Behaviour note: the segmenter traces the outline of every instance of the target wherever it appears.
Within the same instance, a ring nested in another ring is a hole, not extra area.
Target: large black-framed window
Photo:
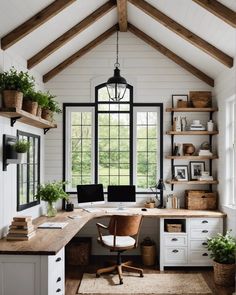
[[[40,183],[40,136],[18,130],[17,135],[18,139],[23,139],[30,142],[30,148],[28,152],[24,155],[22,163],[17,165],[17,211],[21,211],[39,204],[39,201],[34,198],[37,193],[38,187]]]
[[[128,85],[125,98],[117,103],[109,100],[105,82],[95,87],[95,103],[63,103],[63,168],[63,178],[71,183],[66,187],[66,191],[72,193],[76,193],[76,184],[98,183],[102,183],[105,187],[109,184],[135,184],[137,193],[152,193],[149,187],[156,184],[159,178],[163,178],[163,103],[133,103],[133,87]],[[85,133],[89,134],[89,139],[86,152],[90,155],[90,162],[83,161],[82,157],[75,159],[75,154],[80,153],[83,148],[83,138]],[[86,111],[90,116],[90,122],[86,127],[85,121],[80,119],[79,127],[75,127],[76,123],[74,119],[77,116],[81,118]],[[89,125],[90,130],[85,132]],[[86,170],[81,167],[89,168]],[[85,177],[82,176],[86,173]]]

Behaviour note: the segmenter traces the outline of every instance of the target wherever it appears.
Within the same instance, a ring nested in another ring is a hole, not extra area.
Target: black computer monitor
[[[78,203],[83,206],[92,206],[94,202],[95,203],[97,204],[100,203],[100,204],[105,203],[104,198],[103,185],[101,184],[90,184],[88,185],[77,185],[77,193]]]
[[[136,202],[136,197],[135,186],[133,185],[109,185],[107,191],[107,198],[108,202],[119,202],[120,204],[118,209],[123,209],[123,204],[121,203],[132,202]]]

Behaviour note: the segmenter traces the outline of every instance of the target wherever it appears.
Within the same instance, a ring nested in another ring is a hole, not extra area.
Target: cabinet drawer
[[[198,250],[205,251],[207,250],[206,245],[207,247],[207,240],[191,240],[190,243],[190,250]]]
[[[212,264],[212,259],[210,258],[210,254],[206,251],[202,250],[204,251],[190,251],[189,262],[191,264],[203,265],[207,265],[211,266]]]
[[[183,264],[187,263],[187,248],[183,247],[168,247],[166,248],[165,249],[165,263],[169,264],[171,263],[180,264],[184,263]]]
[[[187,237],[186,235],[182,236],[184,235],[178,235],[174,234],[172,235],[165,235],[164,238],[164,245],[167,246],[187,246]]]
[[[210,228],[208,229],[217,228],[221,228],[222,220],[223,219],[217,218],[191,218],[190,221],[190,227],[191,229],[196,228],[201,229]]]
[[[203,240],[207,240],[207,238],[213,237],[215,235],[219,232],[221,232],[220,230],[216,229],[191,229],[190,234],[190,238],[193,239]]]

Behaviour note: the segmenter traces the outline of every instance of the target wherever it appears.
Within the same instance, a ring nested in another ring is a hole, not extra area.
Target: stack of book
[[[205,129],[205,128],[201,123],[197,124],[192,123],[190,126],[190,129],[188,130],[193,131],[204,131]]]
[[[34,236],[35,234],[35,229],[32,223],[32,217],[30,216],[20,216],[18,217],[14,217],[9,229],[8,235],[6,236],[7,240],[28,240]]]
[[[199,152],[199,156],[212,156],[213,154],[213,153],[209,151],[211,150],[206,150],[200,149]]]

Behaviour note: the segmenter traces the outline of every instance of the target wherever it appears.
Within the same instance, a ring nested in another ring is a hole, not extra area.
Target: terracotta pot
[[[230,286],[234,286],[235,282],[235,264],[222,264],[214,261],[213,263],[214,271],[214,279],[215,283],[219,285],[228,287]]]
[[[28,100],[24,100],[23,103],[23,110],[24,110],[30,113],[35,116],[36,116],[37,113],[38,103],[33,101]]]
[[[51,121],[52,123],[53,119],[53,112],[51,110],[47,109],[43,109],[42,112],[42,118],[48,121]]]
[[[8,108],[13,108],[22,109],[23,95],[23,93],[15,90],[4,90],[3,93],[3,107]]]

